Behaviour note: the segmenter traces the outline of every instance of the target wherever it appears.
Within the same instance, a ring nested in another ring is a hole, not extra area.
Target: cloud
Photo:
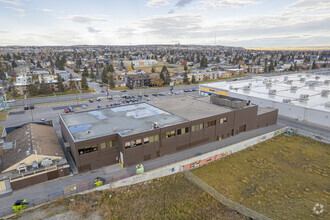
[[[19,1],[9,0],[0,0],[1,3],[9,4],[17,6],[23,6],[24,4]]]
[[[121,38],[127,38],[132,37],[135,33],[136,29],[132,27],[120,27],[122,28],[118,28],[116,31],[116,35],[120,37]]]
[[[54,12],[55,10],[45,8],[41,9],[42,8],[37,8],[38,11],[47,12]]]
[[[207,6],[213,8],[241,8],[256,5],[261,3],[262,2],[258,2],[251,0],[210,0],[206,1]]]
[[[107,22],[108,20],[103,18],[97,17],[88,16],[80,15],[70,15],[67,17],[60,17],[60,19],[70,20],[70,21],[78,23],[85,23],[96,22],[94,21],[99,22]]]
[[[20,13],[25,13],[25,10],[20,8],[10,7],[5,7],[5,8],[13,10]]]
[[[172,14],[176,12],[174,11],[176,10],[172,9],[168,11],[168,14]]]
[[[150,0],[146,5],[149,7],[158,7],[166,5],[167,5],[170,3],[166,0]]]
[[[195,0],[179,0],[176,5],[176,7],[183,7],[192,2],[193,1]]]
[[[289,7],[309,7],[319,5],[328,5],[330,4],[329,0],[300,0],[290,5]]]
[[[98,33],[102,31],[100,30],[98,30],[91,27],[87,27],[88,32],[93,33]]]

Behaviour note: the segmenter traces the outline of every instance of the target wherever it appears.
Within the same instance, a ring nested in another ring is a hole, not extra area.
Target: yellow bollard
[[[79,108],[76,109],[79,110]]]

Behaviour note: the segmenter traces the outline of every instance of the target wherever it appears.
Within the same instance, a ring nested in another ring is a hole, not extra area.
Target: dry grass
[[[55,205],[68,207],[68,210],[72,210],[78,213],[84,218],[88,217],[92,213],[98,212],[100,216],[106,219],[247,219],[237,213],[223,206],[210,196],[193,185],[181,174],[177,174],[171,176],[153,180],[143,183],[121,188],[111,191],[94,192],[89,194],[81,195],[77,195],[70,198],[62,199],[58,200]]]
[[[172,73],[176,71],[183,71],[184,69],[184,67],[182,66],[176,66],[168,65],[169,64],[165,65],[170,73]],[[152,67],[135,67],[136,70],[140,69],[145,71],[147,73],[151,73],[151,71]],[[159,65],[154,67],[155,68],[155,72],[160,72],[162,69],[163,65]],[[189,71],[189,68],[188,69]]]
[[[1,111],[0,114],[0,121],[6,121],[7,120],[8,112],[9,111]]]
[[[329,170],[330,166],[329,162],[330,158],[329,152],[330,146],[301,136],[286,136],[282,135],[243,151],[232,155],[209,165],[194,170],[192,172],[228,198],[267,216],[274,219],[313,219],[317,217],[319,219],[329,219],[329,214],[326,210],[329,206],[330,194]],[[316,203],[320,203],[324,205],[326,212],[318,216],[313,213],[313,208]]]

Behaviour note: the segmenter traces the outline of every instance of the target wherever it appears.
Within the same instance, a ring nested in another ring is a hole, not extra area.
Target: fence
[[[227,198],[221,194],[216,190],[203,181],[199,178],[189,171],[185,171],[184,173],[187,178],[193,183],[200,188],[205,191],[222,204],[227,207],[238,212],[244,216],[248,217],[252,219],[263,220],[271,220],[271,219],[261,214],[250,209],[231,200]]]

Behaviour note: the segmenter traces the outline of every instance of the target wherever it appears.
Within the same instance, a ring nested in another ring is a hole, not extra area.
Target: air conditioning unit
[[[328,96],[330,92],[330,90],[322,90],[321,95],[324,96]]]
[[[274,89],[270,89],[269,92],[270,95],[275,95],[276,94],[276,90]]]
[[[17,170],[20,174],[20,171],[24,170],[26,173],[27,169],[26,164],[24,163],[20,163],[17,168]]]
[[[296,86],[292,86],[291,85],[290,90],[295,91],[299,88]]]
[[[325,103],[325,107],[329,107],[330,109],[330,102],[326,102],[328,103]]]
[[[159,128],[159,126],[158,122],[154,122],[153,125],[154,130],[155,129]]]
[[[52,165],[53,163],[51,158],[45,158],[40,162],[42,163],[40,163],[42,167],[47,167]]]
[[[288,80],[287,79],[286,84],[292,84],[293,80]]]
[[[309,96],[308,94],[301,94],[300,96],[300,100],[307,100]]]
[[[287,81],[288,80],[288,76],[284,76],[284,81]]]
[[[298,77],[301,77],[303,75],[299,74]]]
[[[266,84],[266,88],[269,88],[273,85],[271,84],[273,83],[269,82],[267,83]]]
[[[233,89],[233,88],[232,84],[230,87],[229,85],[229,89]]]
[[[320,79],[320,76],[315,76],[316,81],[317,80]]]
[[[324,83],[324,85],[329,85],[330,84],[330,80],[325,80]]]
[[[291,103],[291,100],[289,99],[283,99],[283,103]]]
[[[304,78],[300,78],[300,81],[303,82],[307,79]]]
[[[244,90],[250,90],[251,88],[251,86],[249,85],[245,85],[244,88]]]

